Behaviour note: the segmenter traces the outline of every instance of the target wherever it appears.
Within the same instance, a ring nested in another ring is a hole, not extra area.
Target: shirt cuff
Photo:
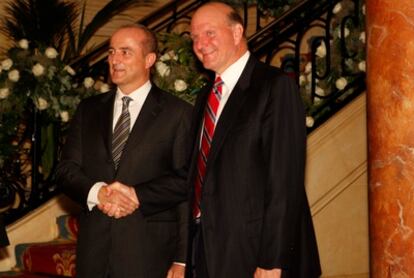
[[[179,265],[184,267],[187,265],[185,263],[177,262],[173,262],[173,264]]]
[[[102,186],[106,185],[106,183],[104,182],[98,182],[94,184],[89,191],[87,198],[87,205],[90,212],[95,206],[99,204],[98,195],[98,193]]]

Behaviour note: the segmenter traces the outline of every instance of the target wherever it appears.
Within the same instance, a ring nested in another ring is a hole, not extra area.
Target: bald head
[[[243,22],[241,18],[233,8],[223,3],[215,2],[209,2],[198,9],[192,17],[191,26],[191,34],[193,41],[193,49],[197,56],[203,64],[205,68],[212,70],[219,74],[226,70],[229,66],[239,59],[247,50],[247,43],[244,34]]]

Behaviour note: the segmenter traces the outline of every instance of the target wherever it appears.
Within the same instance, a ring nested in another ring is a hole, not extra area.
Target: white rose
[[[309,116],[307,116],[306,119],[306,126],[308,127],[312,127],[314,125],[314,121],[313,117]]]
[[[180,79],[176,79],[174,83],[174,87],[175,91],[180,92],[185,91],[187,88],[188,87],[186,82]]]
[[[21,39],[18,43],[18,45],[20,48],[25,49],[25,50],[29,48],[29,44],[28,40],[24,39]]]
[[[361,61],[358,65],[358,69],[363,72],[367,71],[366,70],[366,62],[365,61]]]
[[[360,41],[365,44],[366,40],[366,33],[365,32],[361,32],[359,38]]]
[[[159,60],[162,61],[167,61],[172,59],[174,60],[178,60],[178,56],[175,54],[174,50],[171,50],[161,56]]]
[[[10,93],[9,89],[7,88],[1,88],[0,91],[0,99],[4,99],[8,97]]]
[[[13,61],[9,58],[6,59],[1,62],[2,69],[7,70],[8,70],[12,67],[13,63]]]
[[[337,89],[342,90],[346,87],[347,83],[347,81],[344,77],[340,77],[342,78],[337,79],[335,83]]]
[[[175,54],[174,50],[170,50],[168,53],[168,54],[170,57],[172,59],[176,61],[178,60],[178,56]]]
[[[342,7],[341,3],[337,3],[334,7],[332,11],[334,14],[338,14],[342,9]]]
[[[321,87],[317,86],[315,88],[315,93],[320,96],[325,96],[325,92]]]
[[[350,32],[351,31],[347,28],[344,28],[344,38],[347,38],[349,36]],[[338,28],[338,37],[341,38],[342,38],[341,36],[342,34],[341,35],[341,30],[342,29]]]
[[[39,63],[35,64],[32,68],[32,71],[35,77],[39,76],[43,75],[43,74],[45,70],[45,68]]]
[[[310,73],[312,69],[312,65],[311,62],[308,62],[305,66],[305,73]]]
[[[165,63],[161,62],[157,62],[155,65],[156,69],[160,75],[161,77],[168,76],[170,72],[170,68]]]
[[[160,56],[159,60],[162,61],[166,61],[170,60],[170,55],[167,53],[163,54],[162,56]]]
[[[317,47],[316,52],[316,56],[321,57],[319,58],[324,58],[326,55],[327,50],[326,49],[325,43],[322,41],[320,45]]]
[[[13,82],[17,82],[19,80],[20,76],[19,71],[15,69],[11,71],[8,74],[9,81],[10,80]]]
[[[76,73],[73,68],[68,65],[67,64],[64,68],[65,71],[67,72],[72,76],[74,76]]]
[[[101,93],[105,93],[109,91],[110,89],[109,85],[105,83],[103,83],[100,87],[100,89],[99,89]]]
[[[306,77],[304,75],[300,75],[299,80],[299,84],[302,85],[306,83]]]
[[[51,59],[53,59],[57,57],[58,56],[58,52],[52,47],[48,47],[45,51],[46,58],[47,57]]]
[[[69,115],[68,111],[63,111],[59,113],[61,114],[60,115],[62,122],[68,122],[69,120]]]
[[[350,32],[351,31],[347,28],[344,28],[344,37],[347,38],[349,36]]]
[[[36,107],[40,110],[45,110],[48,106],[48,102],[44,99],[41,97],[39,97],[35,103]]]
[[[95,81],[90,77],[86,77],[83,82],[84,87],[86,88],[90,88],[94,85]]]

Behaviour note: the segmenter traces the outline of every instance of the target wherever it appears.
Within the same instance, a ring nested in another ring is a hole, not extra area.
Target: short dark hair
[[[142,46],[145,55],[150,53],[154,53],[157,54],[158,48],[158,43],[157,38],[154,32],[146,26],[141,24],[128,24],[120,27],[118,30],[131,28],[143,31],[145,35],[145,39]]]
[[[231,6],[231,11],[228,15],[228,18],[230,22],[236,24],[241,24],[244,28],[244,21],[243,19],[237,11],[232,7]]]

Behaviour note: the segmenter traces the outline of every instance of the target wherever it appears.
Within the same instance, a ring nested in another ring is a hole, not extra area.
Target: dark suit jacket
[[[9,241],[7,236],[6,227],[4,223],[3,217],[0,213],[0,248],[9,245]]]
[[[295,82],[275,68],[265,65],[251,56],[218,121],[207,163],[201,202],[201,222],[208,273],[211,278],[245,277],[251,278],[257,266],[268,269],[275,268],[283,268],[283,277],[318,277],[320,273],[320,265],[315,237],[304,186],[304,175],[306,144],[306,133],[302,103]],[[207,90],[198,97],[194,110],[195,115],[192,134],[196,139],[190,171],[190,181],[194,181],[196,173],[196,159],[199,145],[200,127],[208,94]]]
[[[73,199],[86,206],[87,195],[92,185],[99,181],[109,183],[117,181],[134,186],[140,202],[140,208],[130,215],[119,220],[108,217],[95,207],[92,211],[86,210],[80,215],[80,230],[77,253],[77,277],[103,277],[105,272],[109,272],[111,278],[142,277],[147,278],[166,277],[166,273],[172,262],[185,262],[186,256],[188,213],[187,203],[188,189],[185,166],[188,162],[189,155],[188,146],[188,133],[190,124],[191,106],[183,101],[153,86],[132,129],[126,145],[117,172],[115,170],[111,152],[113,113],[115,91],[85,99],[81,102],[72,123],[57,171],[57,180],[63,191]]]

